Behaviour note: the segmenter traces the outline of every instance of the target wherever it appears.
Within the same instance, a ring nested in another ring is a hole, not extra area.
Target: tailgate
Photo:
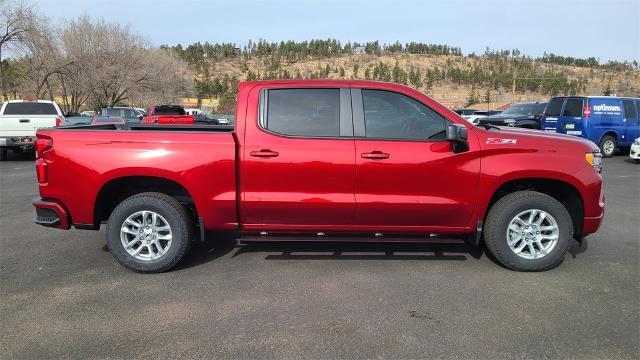
[[[191,115],[159,115],[157,116],[156,116],[158,125],[159,124],[194,124],[195,120],[195,117]]]
[[[56,124],[56,116],[52,115],[4,115],[0,117],[0,137],[34,136],[37,129],[41,128],[54,127]]]

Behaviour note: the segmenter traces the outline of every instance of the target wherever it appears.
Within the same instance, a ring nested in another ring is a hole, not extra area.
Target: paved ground
[[[461,245],[254,245],[236,248],[232,242],[199,244],[177,270],[159,275],[139,275],[119,267],[105,249],[104,232],[52,230],[34,225],[30,199],[37,194],[33,164],[27,157],[0,163],[0,358],[100,357],[105,358],[212,358],[216,357],[237,358],[424,358],[428,357],[493,359],[498,358],[639,358],[640,264],[640,167],[621,156],[605,160],[607,215],[602,230],[580,246],[574,245],[562,266],[545,273],[514,273],[495,264],[482,253]]]

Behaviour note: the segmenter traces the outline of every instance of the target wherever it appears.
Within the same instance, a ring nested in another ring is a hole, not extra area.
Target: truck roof
[[[22,99],[24,100],[9,100],[5,102],[10,103],[21,103],[25,102],[34,103],[44,103],[55,104],[55,101],[47,100],[28,100]]]

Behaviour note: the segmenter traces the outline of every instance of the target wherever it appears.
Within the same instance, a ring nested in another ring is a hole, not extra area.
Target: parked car
[[[101,116],[106,116],[122,118],[127,123],[140,123],[143,116],[143,113],[136,109],[131,107],[110,107],[106,108],[101,108]]]
[[[163,105],[161,106],[153,106],[147,111],[147,115],[143,117],[141,122],[144,124],[160,124],[164,125],[168,124],[189,125],[195,124],[195,117],[192,115],[187,115],[183,107],[178,105]]]
[[[490,115],[494,115],[500,113],[500,111],[475,111],[472,115],[467,115],[462,117],[466,119],[466,120],[475,125],[477,125],[480,118],[482,118],[486,117]]]
[[[103,125],[110,124],[125,125],[126,121],[123,118],[115,116],[104,116],[100,115],[102,116],[94,116],[91,121],[91,125]]]
[[[36,167],[41,198],[34,201],[38,224],[64,229],[75,228],[97,230],[105,221],[108,247],[115,258],[126,267],[143,273],[169,270],[185,255],[193,239],[209,231],[236,231],[241,241],[326,240],[426,241],[436,236],[461,237],[477,246],[482,235],[489,252],[510,269],[539,272],[560,264],[573,236],[579,238],[597,231],[604,213],[600,151],[592,142],[571,136],[519,129],[472,126],[452,111],[422,93],[399,84],[348,80],[288,80],[239,83],[235,128],[158,125],[153,132],[145,128],[63,128],[38,130]]]
[[[93,116],[77,116],[75,117],[65,117],[64,121],[63,121],[62,125],[66,126],[79,125],[87,125],[91,124]]]
[[[542,122],[543,130],[579,136],[590,140],[598,144],[604,157],[612,157],[618,147],[629,147],[640,134],[640,98],[629,98],[593,96],[572,96],[570,97],[556,97],[551,99],[546,109]]]
[[[640,163],[640,137],[636,138],[631,146],[630,151],[630,158],[634,160],[635,160],[636,163]]]
[[[96,115],[95,112],[96,111],[82,111],[80,114],[80,116],[85,117],[92,117]]]
[[[230,125],[231,123],[229,119],[225,118],[219,118],[208,115],[203,114],[201,115],[194,115],[195,119],[195,124],[204,125]]]
[[[486,116],[478,119],[478,124],[487,124],[499,126],[508,126],[532,129],[541,129],[540,121],[546,105],[546,102],[527,102],[525,103],[515,103],[510,106],[499,114]]]
[[[52,127],[61,125],[64,119],[63,113],[60,108],[54,101],[40,100],[10,100],[2,103],[0,110],[0,160],[5,161],[10,150],[16,152],[34,151],[35,134],[37,129],[47,127]]]
[[[455,112],[461,116],[464,117],[464,116],[473,115],[473,113],[477,110],[473,109],[468,109],[465,108],[461,109],[457,109],[453,111]]]
[[[205,115],[203,111],[199,109],[193,108],[185,108],[185,113],[188,115],[200,116],[204,116]]]

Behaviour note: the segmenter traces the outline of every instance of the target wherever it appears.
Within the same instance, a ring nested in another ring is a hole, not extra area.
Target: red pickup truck
[[[141,124],[158,124],[165,125],[169,124],[192,125],[195,123],[195,116],[187,114],[182,106],[176,105],[163,105],[159,106],[151,106],[148,110],[146,115],[142,117]]]
[[[285,80],[240,83],[234,127],[163,126],[159,125],[95,126],[38,130],[36,167],[41,198],[34,200],[38,224],[60,228],[98,229],[105,221],[108,248],[123,266],[139,272],[168,271],[181,259],[194,239],[208,230],[236,230],[241,241],[297,240],[426,241],[434,237],[461,237],[477,245],[482,239],[491,253],[508,268],[523,271],[542,271],[560,264],[572,237],[579,239],[598,230],[604,214],[600,152],[593,142],[572,136],[530,130],[473,125],[439,103],[417,91],[401,85],[369,81]]]

